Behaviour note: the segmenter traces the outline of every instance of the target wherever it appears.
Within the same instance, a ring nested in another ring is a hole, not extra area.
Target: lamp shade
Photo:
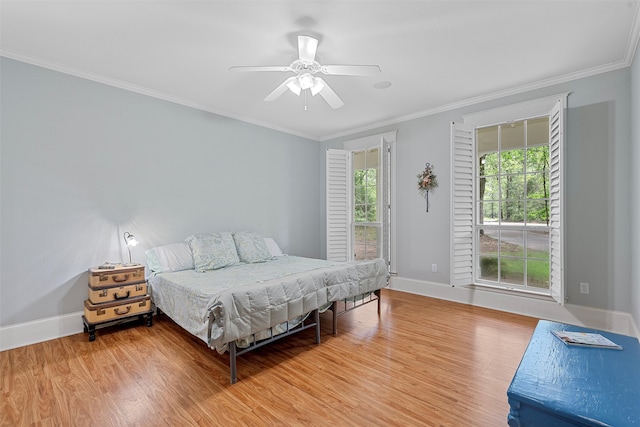
[[[135,236],[128,232],[124,232],[123,236],[125,243],[126,244],[129,256],[129,264],[126,265],[135,265],[133,264],[132,263],[131,252],[130,247],[136,246],[139,243],[135,237]]]
[[[128,232],[125,232],[124,235],[124,239],[127,246],[135,246],[139,243],[135,237],[135,236]]]

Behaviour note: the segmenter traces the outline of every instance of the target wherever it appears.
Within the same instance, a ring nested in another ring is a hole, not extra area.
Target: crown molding
[[[310,135],[297,132],[290,129],[274,126],[270,124],[216,110],[204,105],[199,104],[162,92],[150,89],[146,87],[129,83],[124,81],[107,77],[99,74],[88,72],[84,70],[26,55],[17,52],[4,49],[0,49],[0,56],[15,60],[65,74],[114,87],[132,92],[196,109],[220,116],[240,121],[265,128],[314,141],[318,141],[317,137]]]
[[[0,49],[0,55],[5,57],[111,86],[207,112],[265,128],[318,142],[323,142],[377,129],[428,116],[527,92],[571,81],[625,68],[632,65],[637,47],[640,42],[640,3],[635,3],[635,17],[627,44],[627,48],[624,60],[619,61],[540,81],[457,101],[406,115],[400,116],[335,133],[319,137],[294,131],[290,129],[273,125],[238,115],[234,115],[161,92],[94,73],[33,57],[4,49]]]
[[[374,123],[342,132],[324,136],[318,141],[325,141],[345,137],[359,133],[373,130],[411,120],[457,109],[518,94],[596,75],[629,67],[633,64],[634,57],[640,42],[640,2],[636,2],[634,13],[635,17],[632,24],[624,60],[560,76],[483,95],[458,101],[407,115],[400,116],[383,121]]]
[[[359,133],[368,131],[432,115],[449,111],[519,94],[575,80],[625,68],[632,65],[625,60],[576,72],[553,78],[543,80],[533,83],[519,86],[447,104],[407,115],[397,117],[340,133],[325,136],[319,140],[324,141],[345,137]]]
[[[625,56],[625,61],[630,67],[633,63],[634,57],[640,43],[640,2],[635,2],[635,18],[633,21],[631,29],[627,46],[627,52]]]

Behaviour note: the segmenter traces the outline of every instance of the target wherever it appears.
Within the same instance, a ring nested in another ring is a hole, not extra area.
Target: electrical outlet
[[[589,284],[584,282],[581,282],[580,285],[580,293],[585,294],[589,294]]]
[[[432,273],[433,271],[434,273],[438,271],[437,264],[432,264],[431,269]]]

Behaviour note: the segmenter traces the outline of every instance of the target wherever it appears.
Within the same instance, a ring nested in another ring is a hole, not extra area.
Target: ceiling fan
[[[339,108],[345,104],[323,79],[315,74],[357,76],[371,76],[381,72],[380,67],[376,65],[321,65],[315,58],[318,44],[318,40],[312,37],[300,35],[298,39],[298,59],[287,66],[232,66],[230,70],[242,72],[254,72],[258,71],[277,72],[291,72],[295,74],[285,80],[266,97],[264,101],[273,101],[280,97],[287,89],[299,96],[303,90],[309,89],[312,95],[320,94],[333,109]]]

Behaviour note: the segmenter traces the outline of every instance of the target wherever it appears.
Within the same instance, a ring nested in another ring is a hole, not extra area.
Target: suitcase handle
[[[125,274],[121,276],[119,276],[113,275],[112,278],[113,282],[124,282],[128,280],[129,278],[129,274]],[[108,281],[110,276],[111,275],[105,274],[99,276],[99,281]]]
[[[125,299],[129,297],[130,295],[130,290],[128,290],[125,295],[121,296],[117,293],[114,293],[114,299],[116,300]]]
[[[127,306],[126,311],[122,312],[122,313],[119,311],[120,307],[115,308],[114,313],[117,315],[123,315],[127,314],[131,310],[131,306]]]

